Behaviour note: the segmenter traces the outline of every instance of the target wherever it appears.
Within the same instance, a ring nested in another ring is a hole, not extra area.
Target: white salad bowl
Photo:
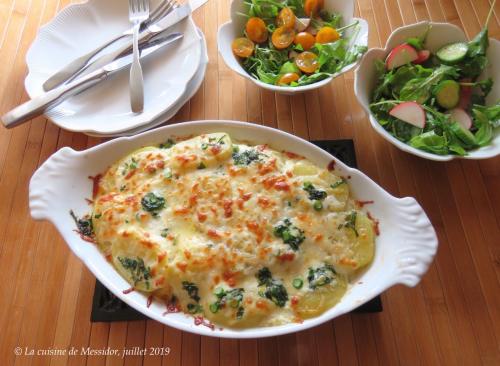
[[[467,41],[467,37],[461,28],[449,23],[440,23],[424,21],[396,29],[389,37],[384,49],[380,48],[370,49],[363,57],[358,68],[355,72],[354,89],[357,99],[368,115],[372,127],[385,139],[400,149],[409,153],[426,159],[438,161],[448,161],[456,158],[471,159],[485,159],[500,155],[500,128],[495,129],[493,141],[489,145],[468,152],[467,156],[433,154],[413,147],[397,139],[383,128],[372,113],[369,106],[372,100],[372,95],[377,83],[377,74],[374,60],[385,60],[390,51],[396,46],[404,43],[407,38],[421,36],[430,27],[425,44],[426,48],[434,54],[442,47],[450,43]],[[486,105],[491,105],[497,102],[500,98],[500,41],[490,38],[487,54],[489,64],[479,79],[492,77],[494,82],[493,88],[486,100]]]
[[[237,73],[253,82],[260,87],[275,92],[291,95],[319,88],[329,83],[336,77],[350,70],[356,65],[359,60],[351,64],[346,66],[338,72],[325,79],[315,83],[303,86],[296,87],[271,85],[256,79],[246,72],[242,66],[238,58],[233,54],[231,46],[234,39],[243,36],[246,22],[246,18],[238,13],[246,14],[248,10],[248,6],[244,0],[232,0],[230,12],[231,21],[227,22],[220,26],[217,38],[219,52],[227,66]],[[354,0],[325,0],[324,8],[331,12],[342,14],[342,25],[348,25],[357,20],[360,28],[351,40],[351,45],[364,46],[368,46],[368,25],[366,21],[362,19],[353,17],[354,13]],[[353,36],[353,28],[346,30],[346,35],[349,37]]]
[[[359,170],[350,168],[320,148],[300,138],[279,130],[249,123],[225,121],[198,121],[166,126],[131,137],[122,137],[79,152],[65,146],[49,158],[33,175],[29,188],[29,203],[32,217],[37,220],[47,219],[54,224],[73,252],[108,289],[127,304],[151,318],[167,325],[186,331],[203,335],[232,338],[251,338],[273,336],[294,332],[316,326],[354,309],[396,284],[415,286],[427,270],[436,253],[438,243],[434,228],[423,210],[414,198],[394,198]],[[338,304],[318,317],[295,323],[277,326],[236,330],[217,327],[213,330],[195,325],[192,317],[182,313],[162,315],[165,311],[165,303],[156,300],[148,308],[146,295],[136,291],[126,294],[122,292],[130,286],[106,259],[96,246],[85,241],[74,231],[75,224],[69,213],[71,209],[80,216],[91,211],[86,199],[92,197],[92,182],[89,178],[105,171],[112,163],[138,148],[163,142],[172,137],[196,135],[212,132],[226,132],[236,140],[243,140],[253,144],[267,144],[278,150],[285,150],[301,154],[319,166],[326,167],[334,161],[335,173],[348,178],[354,197],[359,200],[373,200],[372,204],[365,206],[372,216],[379,221],[380,234],[376,240],[376,252],[372,264],[351,283],[346,294]]]

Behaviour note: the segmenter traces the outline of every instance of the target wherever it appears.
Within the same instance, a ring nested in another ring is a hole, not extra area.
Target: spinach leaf
[[[237,319],[241,319],[244,313],[244,307],[242,306],[244,290],[243,288],[237,288],[230,290],[225,290],[222,288],[217,288],[213,294],[218,298],[214,303],[210,304],[210,309],[212,313],[216,313],[227,305],[232,308],[238,309],[237,312]]]
[[[263,154],[254,149],[248,149],[241,152],[237,151],[233,151],[232,157],[235,165],[243,166],[247,166],[251,164],[252,162],[256,161],[260,161]]]
[[[148,192],[141,200],[141,203],[144,210],[150,212],[156,213],[165,207],[165,200],[163,197],[152,192]]]
[[[188,281],[183,281],[182,283],[183,289],[187,292],[189,297],[196,302],[198,302],[200,301],[199,290],[197,286],[193,283]]]
[[[420,135],[413,137],[409,142],[410,146],[429,152],[434,153],[440,155],[445,155],[449,153],[446,139],[442,136],[436,134],[434,130],[431,130]]]
[[[309,196],[308,196],[310,200],[321,200],[326,199],[327,195],[326,191],[316,189],[312,183],[307,181],[303,183],[303,190],[307,192],[308,192]]]
[[[74,210],[70,210],[70,214],[73,219],[74,220],[77,227],[77,232],[82,235],[86,237],[93,237],[94,234],[92,218],[91,216],[80,218],[79,219],[73,211]]]
[[[260,270],[256,276],[259,282],[259,295],[270,300],[278,306],[283,308],[288,300],[288,294],[286,289],[282,282],[278,280],[272,278],[272,274],[266,266]]]
[[[332,282],[336,278],[337,274],[333,267],[328,264],[323,265],[325,266],[314,268],[310,267],[307,278],[309,283],[309,288],[314,289],[319,287],[324,286]]]
[[[422,104],[428,100],[431,94],[431,90],[442,80],[449,77],[454,78],[458,77],[458,73],[455,67],[445,65],[441,65],[433,71],[432,74],[426,77],[421,77],[413,79],[407,82],[400,92],[399,99],[405,101],[416,101]]]
[[[141,281],[145,281],[146,287],[149,288],[149,281],[152,277],[151,275],[151,271],[150,267],[146,267],[143,259],[139,257],[135,258],[123,257],[117,257],[118,261],[121,263],[122,267],[130,272],[132,279],[134,283],[134,286]]]
[[[476,141],[479,146],[485,146],[489,144],[493,138],[493,126],[490,122],[486,114],[480,109],[476,107],[473,110],[473,114],[474,126],[477,128],[477,132],[475,134]]]
[[[282,238],[284,243],[288,244],[294,251],[298,250],[301,243],[305,240],[304,231],[297,227],[293,225],[289,219],[287,217],[283,220],[274,227],[274,235],[277,237]]]

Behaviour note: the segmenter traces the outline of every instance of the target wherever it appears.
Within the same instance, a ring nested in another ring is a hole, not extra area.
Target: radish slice
[[[386,60],[386,66],[388,70],[391,70],[398,67],[415,61],[418,57],[417,51],[414,48],[407,44],[401,44],[393,49],[389,54]]]
[[[413,63],[418,64],[420,64],[428,60],[431,54],[429,50],[422,50],[417,53],[418,57],[417,59],[413,61]]]
[[[472,126],[472,120],[466,111],[461,108],[455,108],[450,111],[450,120],[453,121],[457,122],[460,126],[469,131]]]
[[[458,107],[463,108],[461,109],[467,110],[469,107],[471,103],[472,93],[473,89],[472,86],[468,85],[460,85],[460,97],[458,105]],[[472,80],[467,78],[465,79],[460,80],[460,82],[468,83],[472,82],[470,81]]]
[[[392,116],[401,120],[405,122],[413,125],[419,128],[424,128],[426,121],[426,117],[424,109],[417,103],[413,101],[410,101],[399,104],[390,110],[389,114]]]

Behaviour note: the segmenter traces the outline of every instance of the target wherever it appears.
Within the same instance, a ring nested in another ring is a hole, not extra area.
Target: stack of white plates
[[[208,59],[204,34],[196,27],[191,17],[170,28],[168,32],[181,32],[185,35],[182,40],[157,52],[142,61],[144,77],[145,99],[144,112],[139,114],[131,113],[128,82],[129,78],[128,70],[121,71],[97,85],[67,100],[50,111],[45,115],[60,127],[68,130],[101,137],[131,135],[149,129],[162,123],[173,117],[177,112],[196,92],[203,81]],[[49,23],[41,29],[28,52],[26,60],[29,72],[25,80],[25,88],[31,98],[44,92],[42,86],[47,78],[76,58],[94,49],[108,40],[130,28],[131,24],[128,19],[128,2],[121,0],[91,0],[86,3],[69,6],[62,11]],[[160,0],[151,0],[151,9],[155,8]]]

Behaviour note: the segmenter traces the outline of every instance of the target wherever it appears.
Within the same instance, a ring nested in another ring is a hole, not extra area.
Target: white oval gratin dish
[[[171,125],[130,137],[119,138],[81,152],[65,147],[53,154],[33,175],[29,188],[29,203],[32,217],[37,220],[47,219],[54,224],[72,250],[98,279],[119,298],[132,307],[153,319],[181,330],[203,335],[232,338],[251,338],[273,336],[299,331],[318,325],[350,311],[378,295],[393,285],[400,284],[415,286],[427,270],[436,253],[438,241],[434,229],[424,211],[414,198],[396,198],[390,195],[368,177],[358,170],[350,168],[321,149],[302,139],[282,131],[249,123],[226,121],[199,121]],[[375,260],[357,279],[338,304],[318,317],[303,322],[271,327],[238,330],[200,327],[194,324],[193,317],[180,313],[162,315],[165,311],[165,303],[155,301],[148,309],[147,296],[135,291],[128,294],[122,292],[130,286],[107,261],[96,246],[83,240],[74,232],[75,224],[68,211],[73,210],[80,216],[91,209],[85,199],[92,197],[92,183],[88,177],[104,172],[112,163],[137,148],[163,142],[170,137],[195,135],[212,132],[227,132],[234,140],[244,140],[256,144],[266,144],[278,150],[285,150],[301,154],[319,166],[325,167],[334,159],[336,173],[349,178],[349,183],[354,196],[357,200],[374,200],[366,208],[379,222],[380,234],[377,238]]]
[[[346,66],[338,72],[325,79],[315,83],[303,86],[295,87],[270,85],[254,78],[245,71],[237,58],[232,52],[231,45],[234,39],[243,35],[246,19],[237,13],[247,13],[247,8],[243,0],[232,0],[230,12],[231,16],[231,21],[227,22],[220,26],[217,37],[218,48],[219,52],[227,66],[240,75],[250,80],[260,87],[275,92],[292,95],[321,87],[329,83],[335,78],[350,70],[358,64],[359,60],[351,64]],[[368,23],[363,19],[353,17],[354,13],[354,0],[325,0],[324,8],[329,11],[342,14],[342,25],[346,25],[358,20],[359,27],[359,31],[355,37],[351,40],[351,44],[362,46],[368,46]],[[353,35],[352,28],[345,32],[350,37]]]
[[[369,105],[371,103],[372,93],[377,83],[376,70],[374,62],[376,59],[385,60],[389,52],[396,46],[404,42],[407,38],[421,36],[430,27],[426,40],[425,45],[433,54],[446,44],[457,42],[467,41],[467,37],[462,29],[452,24],[423,21],[418,23],[398,28],[389,36],[384,49],[380,48],[371,48],[364,56],[355,72],[354,87],[355,94],[359,102],[368,115],[372,128],[385,139],[400,149],[409,153],[426,159],[438,161],[449,161],[457,158],[468,159],[486,159],[500,155],[500,128],[496,129],[494,138],[490,145],[469,151],[467,156],[449,155],[437,155],[417,149],[399,140],[386,131],[378,122],[370,110]],[[487,54],[489,65],[480,77],[480,79],[492,77],[495,85],[485,101],[487,105],[491,105],[500,99],[500,41],[490,38]]]

